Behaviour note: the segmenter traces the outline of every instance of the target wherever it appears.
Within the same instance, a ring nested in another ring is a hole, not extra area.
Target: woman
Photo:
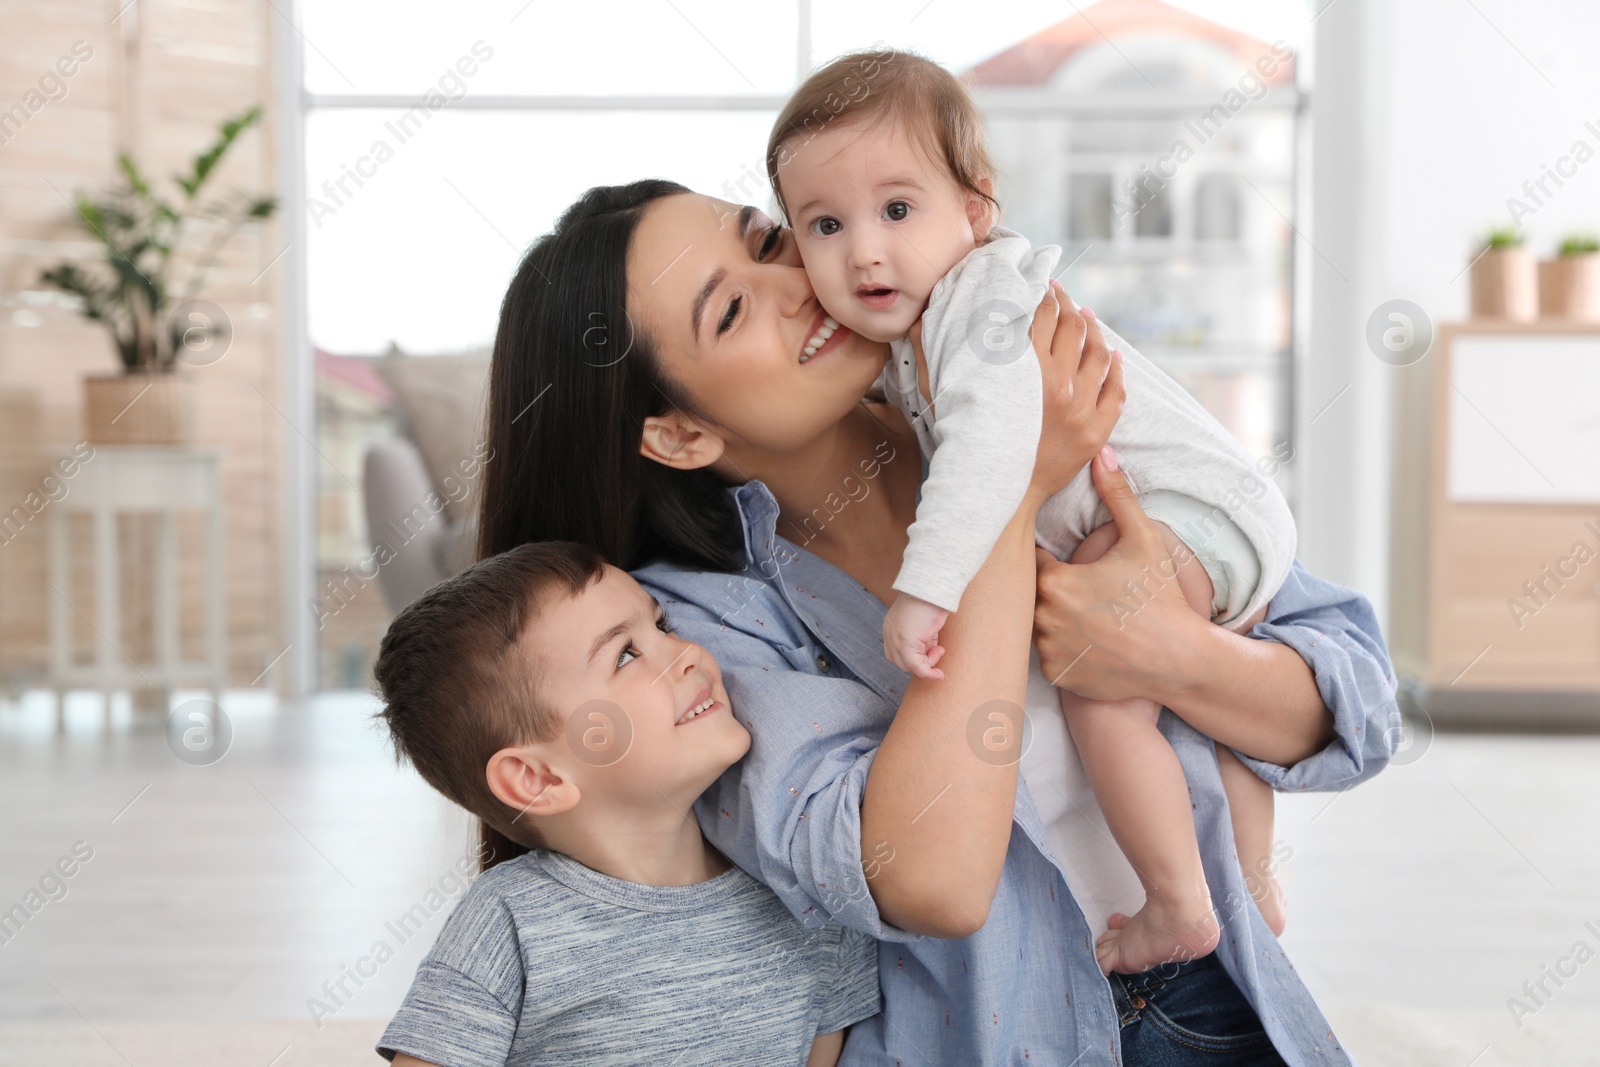
[[[590,190],[526,256],[503,304],[492,372],[480,553],[553,537],[587,541],[633,573],[661,601],[674,628],[713,651],[754,742],[751,754],[704,797],[696,813],[713,844],[773,889],[804,922],[839,921],[880,937],[884,1014],[853,1029],[843,1062],[1014,1063],[1140,1063],[1348,1063],[1242,886],[1210,737],[1237,750],[1278,789],[1344,789],[1387,761],[1390,666],[1367,604],[1297,568],[1253,640],[1207,624],[1148,575],[1170,565],[1121,475],[1098,452],[1122,407],[1120,364],[1067,300],[1047,297],[1030,331],[1045,375],[1046,416],[1031,489],[944,633],[946,682],[911,680],[882,659],[881,623],[924,473],[912,433],[888,407],[862,400],[883,367],[885,348],[841,331],[803,364],[799,359],[823,318],[789,235],[757,212],[653,181]],[[1212,956],[1135,976],[1101,976],[1089,927],[1018,774],[1019,744],[989,745],[994,727],[1018,722],[1035,644],[1044,673],[1093,698],[1154,697],[1169,708],[1162,725],[1184,765],[1224,939]],[[1036,558],[1031,531],[1037,506],[1094,457],[1093,476],[1122,532],[1118,546],[1098,563],[1078,567]],[[1151,590],[1143,608],[1115,622],[1104,608],[1131,580]]]

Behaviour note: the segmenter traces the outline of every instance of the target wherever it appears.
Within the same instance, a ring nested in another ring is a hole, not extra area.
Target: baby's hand
[[[949,612],[916,597],[900,593],[889,609],[883,627],[883,641],[886,658],[900,669],[920,678],[943,680],[944,674],[934,666],[946,651],[938,643],[938,635],[949,616]]]

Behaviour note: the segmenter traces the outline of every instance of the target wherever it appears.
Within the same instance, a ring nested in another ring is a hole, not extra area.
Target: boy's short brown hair
[[[521,637],[557,595],[576,596],[602,577],[605,564],[598,550],[574,542],[554,541],[522,545],[481,561],[427,591],[393,620],[382,641],[373,672],[385,707],[378,713],[387,725],[399,761],[410,761],[433,788],[481,819],[484,869],[516,852],[538,846],[537,835],[488,789],[486,768],[491,755],[505,747],[553,740],[561,728],[555,713],[538,696],[538,668],[517,646]]]
[[[998,201],[981,186],[985,179],[993,180],[994,168],[984,144],[981,117],[961,81],[937,63],[911,52],[888,49],[847,53],[816,69],[798,88],[780,112],[769,137],[766,156],[767,173],[780,207],[787,216],[778,170],[824,130],[845,123],[868,123],[889,119],[899,121],[932,160],[942,164],[959,187],[984,199],[997,211]]]

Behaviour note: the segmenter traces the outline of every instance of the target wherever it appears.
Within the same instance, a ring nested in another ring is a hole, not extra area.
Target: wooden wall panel
[[[94,53],[66,83],[66,92],[10,131],[0,129],[0,489],[3,509],[82,435],[81,375],[115,368],[111,345],[100,330],[84,323],[55,295],[37,287],[40,268],[96,248],[74,227],[66,197],[110,184],[119,147],[129,146],[148,173],[165,180],[209,141],[219,121],[257,103],[267,107],[268,122],[242,138],[213,182],[216,189],[274,190],[277,165],[273,125],[272,6],[253,0],[138,0],[118,19],[125,0],[8,0],[0,43],[0,119],[76,41],[85,41]],[[265,398],[277,403],[282,338],[277,266],[262,272],[283,247],[275,224],[239,236],[214,272],[204,296],[225,309],[235,330],[231,347],[221,362],[191,371],[199,383],[199,440],[226,448],[228,585],[227,601],[231,684],[248,685],[281,650],[281,444],[289,429]],[[40,678],[46,661],[44,524],[37,521],[12,543],[0,544],[0,678],[16,685]],[[185,647],[194,647],[203,613],[198,570],[185,564]],[[142,538],[130,532],[124,553],[135,552]]]

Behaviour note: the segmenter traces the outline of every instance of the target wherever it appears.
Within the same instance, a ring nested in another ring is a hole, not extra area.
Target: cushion
[[[411,438],[420,450],[434,486],[445,499],[445,514],[452,523],[465,524],[475,515],[482,465],[468,462],[468,470],[477,465],[477,477],[467,480],[462,471],[462,462],[475,460],[482,439],[489,364],[487,348],[454,355],[427,356],[403,354],[395,347],[388,356],[378,361],[378,371],[395,395],[395,405]],[[447,489],[444,481],[449,477],[467,486],[468,493]]]

